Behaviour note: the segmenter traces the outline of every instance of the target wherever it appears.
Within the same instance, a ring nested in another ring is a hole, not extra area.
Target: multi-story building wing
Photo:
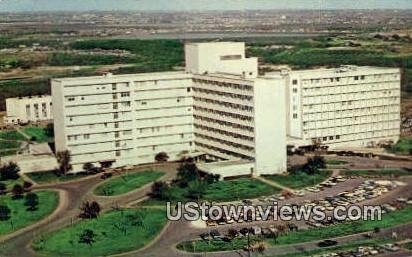
[[[139,74],[96,77],[55,79],[52,83],[53,98],[56,103],[55,131],[57,151],[70,150],[74,171],[79,171],[85,163],[120,166],[153,162],[156,154],[160,152],[166,152],[172,160],[179,159],[183,153],[205,153],[209,159],[239,161],[240,165],[231,165],[231,172],[225,167],[225,172],[213,171],[222,175],[261,174],[280,173],[286,171],[286,132],[285,117],[284,78],[277,76],[270,78],[257,78],[257,58],[244,58],[244,43],[222,43],[191,44],[186,47],[187,71]],[[204,51],[215,54],[204,56]],[[215,65],[208,65],[204,58]],[[219,73],[216,69],[225,71]]]
[[[309,143],[317,142],[334,147],[361,147],[372,146],[384,141],[398,141],[400,134],[400,69],[390,68],[364,67],[347,66],[336,69],[325,69],[294,71],[290,71],[287,77],[288,88],[287,92],[289,101],[287,106],[288,110],[288,136],[302,139]]]
[[[21,97],[13,98],[6,98],[6,105],[7,115],[8,116],[4,117],[5,124],[13,125],[31,122],[36,122],[49,121],[53,119],[52,104],[52,97],[49,95],[40,95],[38,96]]]
[[[183,151],[193,150],[193,100],[191,96],[191,75],[170,72],[172,73],[155,73],[113,76],[109,74],[103,77],[57,79],[53,80],[53,97],[62,104],[58,105],[55,110],[60,114],[55,117],[56,145],[58,151],[70,150],[72,158],[72,164],[79,170],[84,163],[111,163],[116,162],[117,166],[139,163],[153,162],[156,154],[163,151],[167,152],[173,158]]]

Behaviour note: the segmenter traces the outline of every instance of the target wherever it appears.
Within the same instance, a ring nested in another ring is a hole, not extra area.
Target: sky
[[[224,10],[269,9],[318,9],[322,6],[322,9],[412,9],[412,0],[0,0],[0,12],[50,11],[89,11],[94,10],[107,11],[122,10],[153,11],[157,10],[168,11],[209,10]]]

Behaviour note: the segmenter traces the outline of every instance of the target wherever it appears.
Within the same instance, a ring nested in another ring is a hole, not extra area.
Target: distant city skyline
[[[282,9],[384,9],[412,9],[412,0],[365,0],[361,1],[357,0],[315,0],[311,1],[305,0],[257,0],[255,1],[239,0],[147,0],[0,0],[0,12],[61,11],[178,11],[201,10],[231,10]]]

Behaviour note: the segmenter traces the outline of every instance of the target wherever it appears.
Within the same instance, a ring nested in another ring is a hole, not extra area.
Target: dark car
[[[320,247],[327,247],[334,246],[338,244],[338,242],[334,240],[325,240],[318,243],[319,248]]]

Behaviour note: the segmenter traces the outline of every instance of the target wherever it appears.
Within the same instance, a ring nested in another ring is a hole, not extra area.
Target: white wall
[[[255,104],[254,108],[255,116],[255,150],[256,154],[255,167],[257,175],[268,174],[277,174],[285,172],[287,168],[286,143],[286,121],[285,98],[285,80],[281,78],[273,78],[269,79],[256,79],[254,87],[254,100]]]
[[[250,78],[254,78],[257,76],[258,66],[257,58],[245,58],[245,43],[239,42],[215,42],[213,43],[198,43],[186,44],[185,47],[186,72],[197,74],[212,73],[228,73],[240,75]]]

